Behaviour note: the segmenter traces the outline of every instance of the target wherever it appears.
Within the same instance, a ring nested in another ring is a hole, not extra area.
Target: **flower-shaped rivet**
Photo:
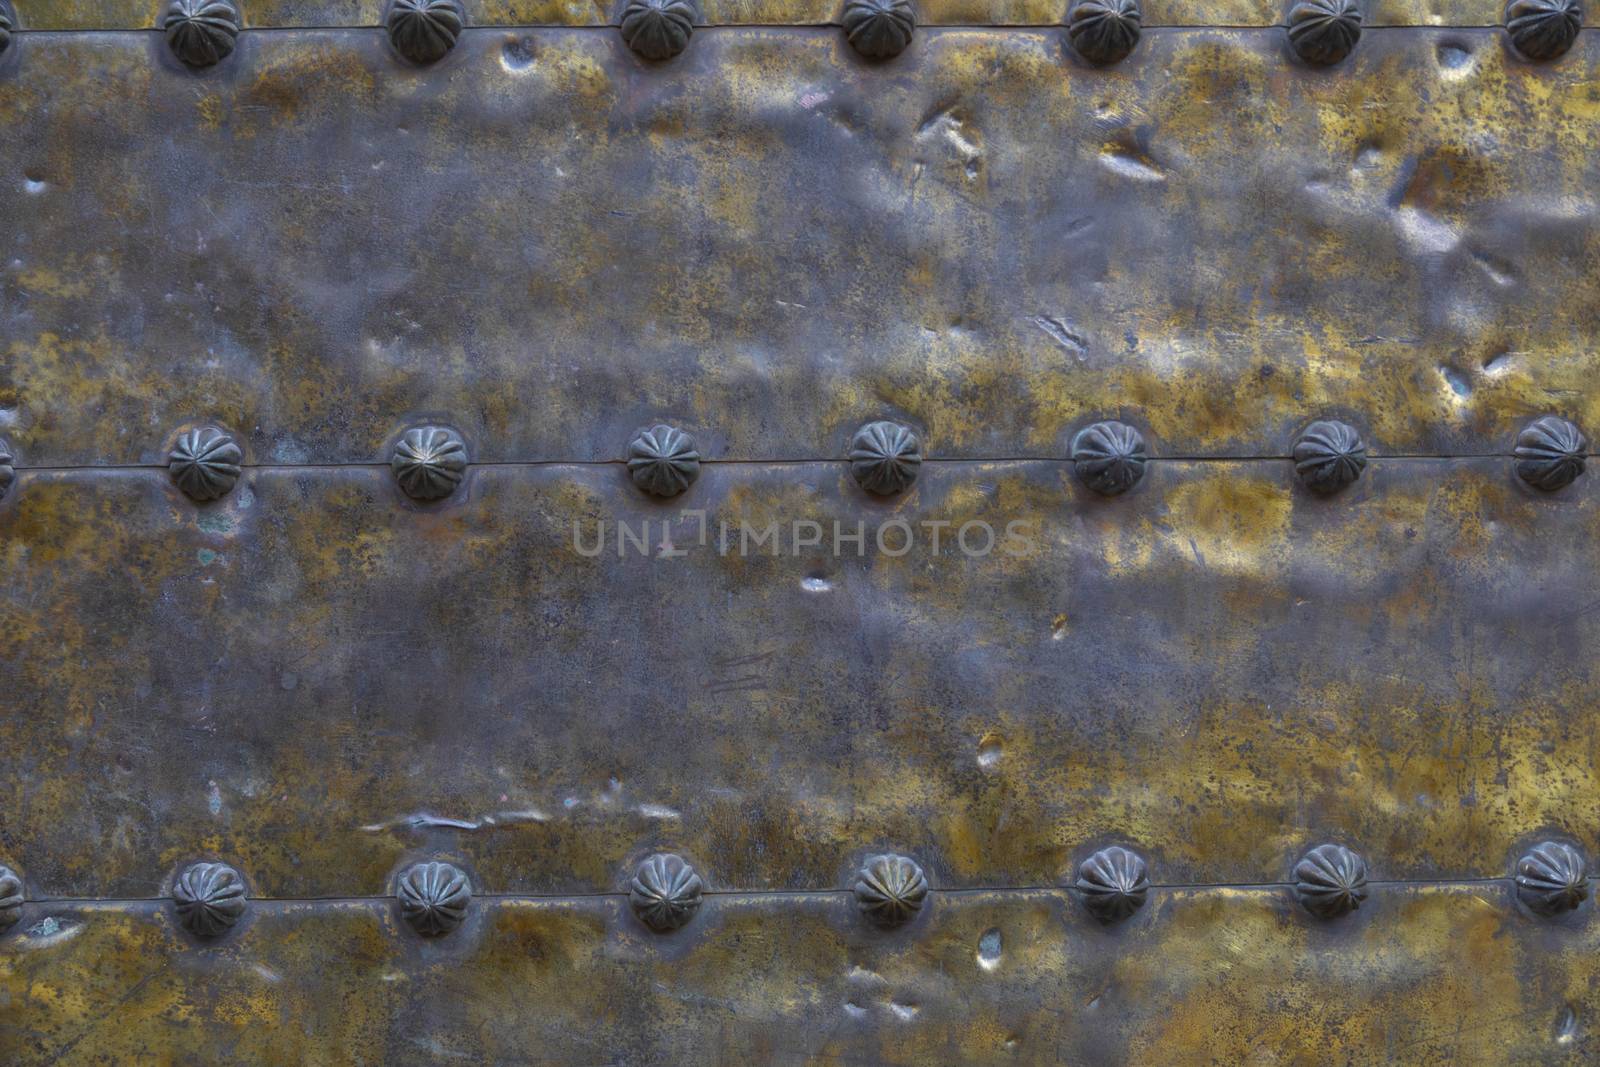
[[[1584,435],[1573,423],[1555,416],[1547,416],[1536,420],[1524,428],[1518,436],[1513,451],[1516,473],[1527,484],[1543,491],[1552,492],[1570,485],[1585,469],[1588,443]]]
[[[1517,862],[1515,880],[1517,896],[1530,910],[1541,916],[1552,917],[1577,908],[1588,895],[1586,864],[1583,854],[1569,844],[1547,841],[1536,845]]]
[[[1301,60],[1312,65],[1330,65],[1342,61],[1353,51],[1361,35],[1362,12],[1359,0],[1300,0],[1292,6],[1288,15],[1287,32],[1292,49]]]
[[[922,461],[920,442],[915,432],[903,425],[886,421],[878,421],[863,426],[854,434],[849,455],[852,473],[861,488],[878,495],[890,495],[904,491],[916,480]]]
[[[4,439],[0,439],[0,499],[4,498],[11,488],[15,480],[15,458],[8,444]]]
[[[1068,36],[1073,49],[1086,60],[1096,64],[1110,64],[1122,60],[1134,50],[1141,35],[1142,12],[1139,0],[1075,0],[1068,12]]]
[[[247,907],[246,890],[243,880],[235,869],[223,863],[201,862],[188,867],[180,874],[172,890],[178,919],[183,928],[196,937],[209,938],[219,936],[233,927],[243,915]]]
[[[1077,477],[1092,490],[1106,496],[1120,495],[1133,487],[1143,476],[1147,463],[1145,442],[1138,429],[1119,422],[1107,421],[1094,424],[1080,431],[1073,439],[1071,453]]]
[[[4,52],[9,46],[13,32],[17,26],[17,19],[11,6],[9,0],[0,0],[0,53]]]
[[[1579,0],[1509,0],[1504,13],[1506,28],[1514,49],[1525,58],[1536,61],[1549,61],[1566,53],[1575,41],[1582,25],[1582,8]]]
[[[704,888],[702,880],[692,866],[676,854],[658,853],[650,856],[639,865],[629,885],[629,898],[634,913],[647,927],[659,933],[667,933],[685,926],[693,917],[700,905]]]
[[[1299,860],[1294,869],[1294,889],[1297,900],[1313,915],[1323,919],[1338,918],[1356,910],[1368,895],[1366,865],[1358,854],[1342,845],[1324,844],[1311,849]]]
[[[929,890],[927,880],[920,866],[911,859],[902,855],[887,854],[870,857],[858,873],[853,891],[858,908],[865,917],[876,925],[886,928],[898,927],[913,919],[923,906]]]
[[[841,21],[847,39],[856,52],[868,58],[881,59],[897,56],[909,45],[915,28],[916,18],[910,0],[847,0],[844,6]]]
[[[391,0],[385,19],[385,25],[390,41],[396,52],[413,63],[430,64],[442,59],[455,46],[465,24],[465,15],[459,0]]]
[[[699,12],[692,0],[627,0],[620,22],[620,29],[624,42],[639,55],[649,60],[664,60],[678,55],[688,46]]]
[[[163,23],[163,28],[168,45],[179,60],[191,67],[209,67],[219,62],[233,52],[241,27],[239,8],[230,0],[170,0]]]
[[[472,898],[471,882],[463,871],[449,863],[431,861],[413,864],[400,875],[396,890],[402,916],[415,932],[425,937],[443,936],[456,929],[462,923]]]
[[[697,478],[700,470],[700,456],[688,434],[668,425],[658,425],[639,432],[630,443],[627,465],[634,484],[647,493],[662,497],[673,497],[685,491]]]
[[[20,920],[24,901],[23,888],[20,876],[8,867],[0,865],[0,933],[8,930]]]
[[[234,487],[241,473],[242,451],[231,435],[214,427],[205,426],[180,434],[169,456],[168,470],[171,478],[181,491],[197,503],[211,501],[226,495]]]
[[[463,478],[468,464],[465,443],[458,433],[448,427],[430,426],[415,427],[404,432],[395,446],[391,462],[392,471],[402,491],[414,500],[431,501],[442,499],[452,494]]]
[[[1293,447],[1293,457],[1297,474],[1305,485],[1314,492],[1325,495],[1337,492],[1356,482],[1367,464],[1366,447],[1356,430],[1341,421],[1324,420],[1311,423],[1298,438]]]
[[[1106,923],[1121,921],[1131,916],[1144,905],[1150,887],[1146,863],[1140,855],[1119,845],[1098,850],[1081,864],[1076,884],[1086,907],[1095,918]]]

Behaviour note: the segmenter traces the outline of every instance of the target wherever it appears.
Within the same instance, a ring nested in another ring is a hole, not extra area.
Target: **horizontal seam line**
[[[1012,31],[1031,32],[1067,29],[1065,22],[1040,23],[919,23],[915,28],[920,31]],[[463,28],[463,33],[532,30],[567,31],[617,31],[620,25],[613,23],[508,23],[471,25]],[[734,29],[813,30],[842,30],[839,22],[724,22],[694,26],[695,32]],[[133,34],[155,34],[164,32],[160,27],[112,26],[108,27],[13,28],[12,35]],[[297,32],[383,31],[384,26],[372,24],[247,26],[241,31],[244,35]],[[1216,30],[1239,31],[1279,30],[1287,28],[1283,23],[1258,23],[1254,24],[1145,24],[1142,31],[1201,32]],[[1500,30],[1503,24],[1385,24],[1362,24],[1361,31],[1396,30]],[[1581,28],[1592,28],[1592,24],[1585,23]]]

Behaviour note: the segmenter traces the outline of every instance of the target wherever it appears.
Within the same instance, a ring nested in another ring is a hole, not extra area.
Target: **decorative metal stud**
[[[634,484],[646,493],[662,497],[673,497],[683,492],[697,479],[700,469],[700,456],[690,435],[663,423],[639,432],[630,443],[627,465]]]
[[[863,426],[854,435],[849,456],[852,474],[863,489],[878,495],[890,495],[904,491],[914,483],[922,463],[920,442],[915,432],[903,425],[887,421],[878,421]]]
[[[1076,476],[1090,489],[1102,495],[1115,496],[1128,491],[1143,477],[1147,463],[1145,442],[1138,429],[1120,422],[1108,421],[1094,424],[1080,431],[1073,439],[1071,450]]]
[[[4,53],[11,43],[12,35],[18,24],[17,18],[9,0],[0,0],[0,53]]]
[[[1301,60],[1312,65],[1330,65],[1342,61],[1353,51],[1361,35],[1362,12],[1359,0],[1298,0],[1288,13],[1287,30],[1291,47]]]
[[[1582,7],[1579,0],[1509,0],[1504,13],[1505,24],[1512,46],[1522,56],[1533,61],[1550,61],[1569,51],[1580,31],[1582,22]]]
[[[14,455],[5,439],[0,439],[0,499],[4,498],[9,492],[15,481]]]
[[[431,501],[442,499],[451,495],[462,480],[468,464],[465,442],[457,432],[446,427],[429,425],[407,429],[396,444],[391,461],[391,469],[402,491],[414,500]]]
[[[415,932],[424,937],[435,937],[447,934],[458,928],[464,919],[472,897],[471,881],[463,871],[448,862],[429,861],[411,865],[400,875],[396,890],[402,916]]]
[[[20,876],[10,868],[0,864],[0,933],[5,932],[21,920],[24,898],[23,885]]]
[[[1297,900],[1314,916],[1324,919],[1338,918],[1356,910],[1368,896],[1366,864],[1359,854],[1339,844],[1323,844],[1312,849],[1303,856],[1294,868],[1294,889]]]
[[[1567,843],[1548,841],[1536,845],[1518,861],[1514,880],[1518,897],[1534,913],[1546,917],[1553,917],[1577,908],[1588,895],[1586,862],[1581,852]]]
[[[629,897],[634,913],[647,927],[658,933],[666,933],[682,928],[692,919],[701,902],[704,885],[694,867],[674,853],[658,853],[650,856],[640,864],[629,886]]]
[[[1527,484],[1543,491],[1553,492],[1568,486],[1585,470],[1588,441],[1575,424],[1555,416],[1544,416],[1527,425],[1518,436],[1513,452],[1516,473]]]
[[[1127,919],[1140,909],[1146,901],[1150,885],[1145,860],[1137,853],[1120,846],[1111,846],[1094,853],[1080,864],[1076,886],[1088,911],[1102,923],[1113,923]]]
[[[178,921],[191,935],[202,938],[217,937],[231,929],[243,915],[247,906],[246,889],[242,878],[235,869],[224,863],[200,862],[185,869],[174,884],[173,894]]]
[[[1139,0],[1075,0],[1068,12],[1068,38],[1074,50],[1085,59],[1096,64],[1113,64],[1127,57],[1136,47],[1141,33],[1142,11]]]
[[[843,9],[841,24],[848,41],[858,54],[873,59],[885,59],[899,55],[911,43],[916,23],[915,12],[909,0],[847,0]]]
[[[679,55],[688,45],[700,12],[693,0],[627,0],[620,22],[620,29],[624,42],[639,55],[649,60],[664,60]]]
[[[908,857],[891,854],[870,857],[858,873],[853,892],[859,910],[870,921],[883,928],[894,928],[909,922],[922,909],[928,893],[928,883],[920,866]]]
[[[385,19],[385,25],[390,41],[396,52],[411,62],[426,65],[440,60],[454,48],[465,24],[465,15],[459,0],[391,0]]]
[[[242,451],[232,436],[218,428],[206,426],[181,434],[169,455],[168,471],[173,482],[192,500],[202,503],[224,497],[235,485],[241,473]]]
[[[1314,492],[1325,495],[1335,493],[1354,483],[1359,477],[1367,464],[1365,444],[1355,429],[1342,422],[1331,420],[1312,422],[1297,439],[1292,450],[1296,472],[1306,486]]]
[[[200,68],[212,66],[224,59],[234,50],[242,25],[239,9],[231,0],[170,0],[163,23],[163,29],[168,45],[179,60],[189,66]]]

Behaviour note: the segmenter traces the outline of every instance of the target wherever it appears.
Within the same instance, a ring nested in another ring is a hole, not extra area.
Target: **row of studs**
[[[174,54],[188,66],[209,68],[232,53],[244,23],[235,0],[170,0],[161,27]],[[415,64],[430,64],[443,58],[455,45],[467,21],[460,0],[389,0],[383,23],[395,52]],[[1343,61],[1355,48],[1362,31],[1361,0],[1296,0],[1287,12],[1286,29],[1290,45],[1300,59],[1316,66]],[[1091,63],[1110,65],[1132,53],[1140,37],[1143,17],[1140,0],[1072,0],[1066,16],[1068,39],[1076,52]],[[1536,61],[1551,61],[1569,50],[1582,26],[1581,0],[1509,0],[1503,16],[1511,43],[1520,55]],[[688,45],[700,13],[696,0],[626,0],[618,25],[625,43],[646,60],[667,60],[681,53]],[[909,47],[917,22],[911,0],[845,0],[839,22],[849,42],[861,55],[878,60],[894,57]],[[0,52],[5,48],[17,21],[9,0],[0,0]]]
[[[470,462],[462,435],[443,425],[421,425],[404,430],[394,447],[389,465],[400,488],[412,499],[428,503],[450,497],[462,480]],[[1141,480],[1149,459],[1143,434],[1129,424],[1103,420],[1080,430],[1071,443],[1071,457],[1077,477],[1090,489],[1107,497],[1125,493]],[[924,459],[920,439],[913,429],[893,421],[875,421],[862,426],[852,438],[848,458],[854,479],[869,493],[886,496],[903,492],[915,482]],[[1514,470],[1526,484],[1548,493],[1571,484],[1585,469],[1588,441],[1575,424],[1556,416],[1544,416],[1523,427],[1513,447]],[[175,484],[195,502],[214,501],[230,492],[242,472],[243,450],[230,434],[212,425],[181,433],[169,456],[168,471]],[[1356,429],[1335,419],[1312,422],[1296,439],[1292,452],[1296,473],[1308,489],[1323,495],[1335,493],[1357,481],[1367,465],[1367,448]],[[691,436],[663,423],[640,431],[629,444],[626,463],[632,480],[644,493],[669,499],[687,490],[698,477],[702,461]],[[9,447],[0,439],[0,497],[6,493],[16,476]]]
[[[460,868],[442,861],[425,861],[408,866],[399,876],[394,894],[403,918],[419,936],[436,937],[451,933],[464,921],[474,893],[470,879]],[[643,860],[627,887],[630,905],[640,922],[657,933],[669,933],[688,925],[700,907],[705,885],[694,867],[675,853],[655,853]],[[184,869],[173,884],[172,899],[179,924],[196,938],[215,938],[229,931],[245,914],[248,904],[245,883],[237,870],[221,862],[198,862]],[[1342,845],[1329,843],[1310,848],[1294,866],[1292,887],[1297,902],[1318,919],[1336,919],[1356,910],[1369,895],[1367,869],[1361,855]],[[1580,851],[1565,842],[1547,841],[1537,844],[1518,860],[1513,878],[1519,901],[1537,916],[1556,917],[1577,908],[1588,895],[1586,860]],[[1072,886],[1093,918],[1108,924],[1124,921],[1143,907],[1151,887],[1146,860],[1136,852],[1119,845],[1098,850],[1081,863]],[[915,860],[895,853],[868,857],[856,876],[852,891],[860,915],[875,926],[890,930],[910,922],[922,909],[930,890],[926,876]],[[23,899],[21,880],[10,868],[0,867],[0,932],[19,920]]]

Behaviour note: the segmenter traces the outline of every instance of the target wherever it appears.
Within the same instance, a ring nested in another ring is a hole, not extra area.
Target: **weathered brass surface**
[[[670,417],[710,459],[841,459],[861,423],[891,414],[918,427],[929,457],[1064,456],[1076,427],[1118,416],[1144,429],[1153,455],[1285,455],[1307,421],[1334,414],[1356,425],[1375,454],[1508,452],[1522,424],[1549,411],[1600,426],[1588,329],[1600,312],[1600,233],[1588,199],[1597,177],[1594,34],[1554,65],[1512,59],[1492,30],[1370,33],[1338,71],[1299,67],[1274,31],[1148,32],[1134,58],[1098,71],[1069,58],[1061,31],[929,31],[888,67],[860,61],[836,30],[704,31],[678,60],[642,67],[614,33],[551,29],[528,38],[471,32],[436,66],[405,67],[375,31],[245,33],[234,56],[204,74],[178,69],[158,35],[42,34],[20,41],[0,82],[0,166],[17,182],[5,259],[4,431],[22,464],[161,463],[178,424],[211,419],[240,435],[250,462],[388,462],[393,437],[414,421],[447,418],[480,460],[620,460],[637,429]]]

